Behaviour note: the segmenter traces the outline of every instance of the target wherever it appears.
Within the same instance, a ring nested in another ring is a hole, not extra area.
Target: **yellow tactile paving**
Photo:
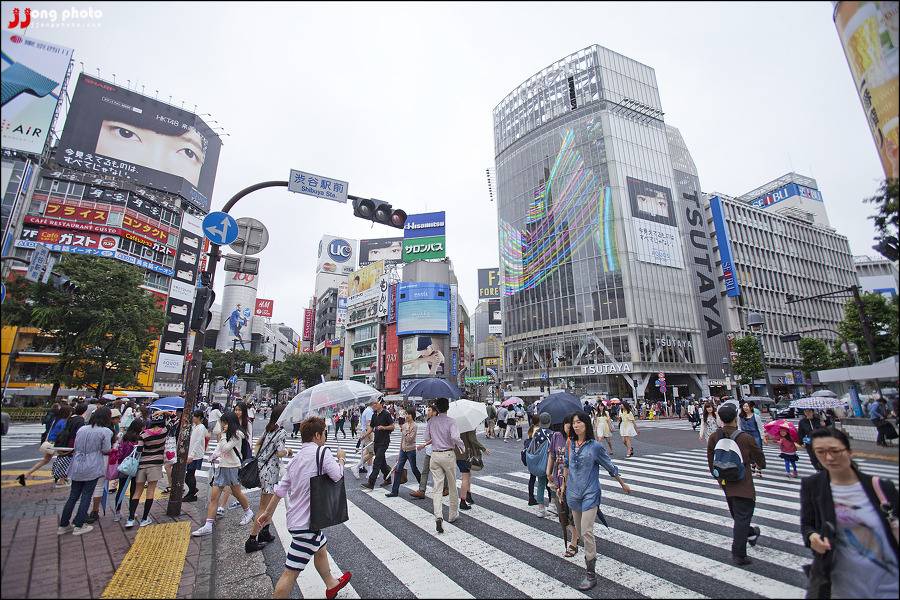
[[[183,571],[190,538],[190,522],[185,521],[165,524],[151,525],[140,529],[131,547],[100,598],[176,598]]]

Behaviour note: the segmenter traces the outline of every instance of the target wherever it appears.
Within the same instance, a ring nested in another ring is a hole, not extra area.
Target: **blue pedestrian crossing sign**
[[[213,243],[221,246],[230,244],[236,240],[239,232],[236,220],[227,213],[220,211],[210,213],[204,218],[202,226],[205,236]]]

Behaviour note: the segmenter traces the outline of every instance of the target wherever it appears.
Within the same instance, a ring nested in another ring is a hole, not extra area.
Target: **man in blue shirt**
[[[886,446],[885,437],[882,425],[886,417],[886,403],[883,399],[879,398],[870,403],[868,407],[868,414],[869,418],[873,423],[877,431],[877,435],[876,444],[879,446]]]

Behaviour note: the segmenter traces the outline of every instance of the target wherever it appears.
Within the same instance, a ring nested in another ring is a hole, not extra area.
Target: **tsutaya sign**
[[[633,373],[633,364],[629,362],[624,362],[622,363],[611,363],[587,365],[582,365],[582,374],[586,374],[590,375],[597,374],[618,374]]]

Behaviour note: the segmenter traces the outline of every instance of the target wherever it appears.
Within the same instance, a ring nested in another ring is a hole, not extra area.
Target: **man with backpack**
[[[761,532],[759,526],[752,526],[751,522],[755,506],[755,487],[750,472],[750,465],[755,463],[760,468],[766,468],[765,455],[752,436],[740,430],[737,423],[737,408],[732,404],[723,404],[718,411],[719,418],[724,425],[710,436],[707,450],[708,464],[711,473],[723,489],[734,524],[733,528],[732,561],[737,566],[749,565],[752,561],[747,555],[746,549],[748,541],[751,546],[755,546]]]

